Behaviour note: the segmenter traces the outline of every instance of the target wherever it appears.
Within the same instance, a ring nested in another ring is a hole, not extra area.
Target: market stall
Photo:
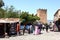
[[[0,19],[0,36],[4,36],[6,32],[8,36],[15,35],[16,35],[17,31],[16,33],[17,25],[17,21],[19,24],[20,20],[17,18],[8,18],[4,19]]]

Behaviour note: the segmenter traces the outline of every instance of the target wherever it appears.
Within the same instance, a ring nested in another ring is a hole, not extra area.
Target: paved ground
[[[0,40],[60,40],[60,32],[50,32],[49,30],[49,33],[47,33],[44,31],[41,32],[43,33],[39,35],[27,34],[20,36],[13,37],[7,38],[0,38]]]

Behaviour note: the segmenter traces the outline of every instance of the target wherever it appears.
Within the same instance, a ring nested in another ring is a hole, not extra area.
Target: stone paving
[[[25,33],[25,35],[18,36],[7,38],[0,38],[0,40],[60,40],[60,32],[51,32],[49,31],[48,33],[44,31],[42,31],[42,34],[38,35],[29,34]]]

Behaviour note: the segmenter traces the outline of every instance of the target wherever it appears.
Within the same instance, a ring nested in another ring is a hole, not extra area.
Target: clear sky
[[[23,11],[25,11],[36,14],[37,9],[41,8],[42,9],[47,9],[47,19],[49,20],[53,20],[54,14],[60,7],[60,0],[3,0],[5,4],[5,6],[9,6],[8,7],[12,5],[16,8],[15,9]]]

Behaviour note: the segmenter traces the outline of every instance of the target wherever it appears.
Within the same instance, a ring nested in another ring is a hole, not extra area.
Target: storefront
[[[8,20],[0,20],[0,37],[5,37],[5,33],[7,33],[8,36],[15,35],[17,34],[17,30],[16,32],[17,26],[17,22],[18,22],[20,21],[12,20],[14,21],[10,20],[6,19]]]

